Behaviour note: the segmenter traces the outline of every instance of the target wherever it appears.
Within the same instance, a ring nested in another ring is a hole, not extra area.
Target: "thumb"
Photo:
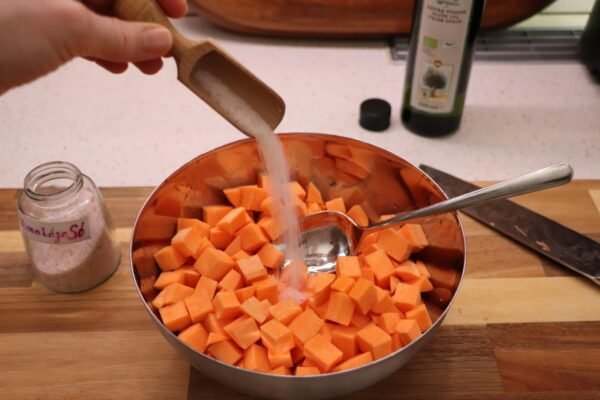
[[[167,54],[171,48],[173,39],[169,30],[157,24],[148,23],[123,21],[116,18],[90,13],[89,23],[83,34],[77,39],[77,54],[86,57],[93,57],[104,60],[116,62],[139,62],[159,58]]]

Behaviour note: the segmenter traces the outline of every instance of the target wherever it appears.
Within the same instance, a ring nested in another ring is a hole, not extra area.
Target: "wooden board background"
[[[387,379],[347,398],[355,399],[600,399],[600,290],[593,284],[542,258],[463,215],[468,244],[466,277],[455,304],[435,338],[407,365]],[[9,399],[240,399],[245,397],[206,378],[192,368],[170,347],[150,321],[134,289],[129,266],[128,245],[135,216],[151,188],[106,188],[103,193],[114,220],[122,253],[121,265],[113,277],[101,286],[84,293],[67,295],[50,292],[33,280],[17,224],[16,199],[18,190],[0,189],[0,398]],[[519,197],[517,202],[600,241],[600,181],[575,181],[563,187]]]

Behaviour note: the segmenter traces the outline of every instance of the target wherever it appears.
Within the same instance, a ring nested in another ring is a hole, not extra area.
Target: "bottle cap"
[[[364,128],[371,131],[382,131],[388,128],[390,125],[391,108],[388,102],[382,99],[372,98],[373,99],[368,99],[362,102],[360,106],[360,116],[359,123]]]

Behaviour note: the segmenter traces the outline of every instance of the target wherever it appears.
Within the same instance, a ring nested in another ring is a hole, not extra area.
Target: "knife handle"
[[[436,215],[478,205],[490,201],[519,195],[541,190],[565,184],[571,181],[573,174],[572,168],[567,163],[561,163],[538,170],[483,188],[413,211],[397,215],[396,217],[371,225],[369,229],[374,228],[379,230],[387,226],[413,219]]]

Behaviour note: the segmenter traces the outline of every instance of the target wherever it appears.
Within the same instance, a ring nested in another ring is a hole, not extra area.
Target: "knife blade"
[[[600,243],[593,240],[569,228],[509,200],[502,199],[493,201],[480,206],[465,208],[460,211],[480,222],[548,258],[576,272],[600,285]],[[481,188],[475,185],[429,166],[421,164],[420,168],[432,178],[450,198]]]

